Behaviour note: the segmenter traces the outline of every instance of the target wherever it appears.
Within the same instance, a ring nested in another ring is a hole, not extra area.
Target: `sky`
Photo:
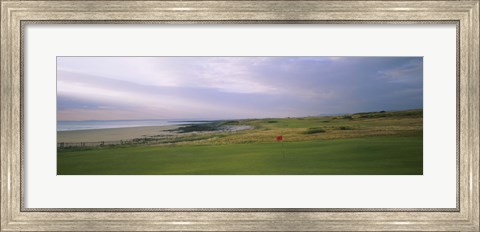
[[[419,109],[423,108],[423,57],[417,57],[57,57],[57,120],[125,120],[148,119],[230,119],[255,118],[299,117],[362,112]]]

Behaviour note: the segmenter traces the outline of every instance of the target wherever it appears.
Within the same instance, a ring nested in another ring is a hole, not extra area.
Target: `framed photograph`
[[[479,103],[479,1],[7,1],[1,0],[1,215],[0,231],[355,231],[480,231],[479,178]]]

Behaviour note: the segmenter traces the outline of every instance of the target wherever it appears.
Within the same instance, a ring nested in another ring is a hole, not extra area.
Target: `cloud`
[[[210,88],[225,92],[252,93],[273,93],[275,89],[271,86],[263,85],[255,79],[255,73],[252,73],[249,68],[253,65],[259,65],[262,59],[256,59],[240,58],[236,59],[208,57],[131,57],[127,58],[121,57],[93,57],[89,59],[85,59],[81,57],[61,57],[59,59],[58,69],[64,71],[110,77],[119,80],[127,81],[142,85],[167,86],[173,87],[177,86]]]
[[[422,80],[417,77],[422,75],[423,71],[423,59],[420,58],[416,59],[412,59],[397,67],[393,67],[389,69],[377,71],[381,78],[387,80],[394,83],[404,83],[417,82]]]
[[[422,108],[423,85],[423,59],[416,57],[58,57],[57,62],[57,91],[58,117],[62,120],[109,119],[172,118],[240,118],[301,116],[389,109],[393,107],[414,108]]]
[[[222,101],[217,98],[221,95],[224,95],[210,89],[186,87],[162,86],[149,86],[127,81],[76,73],[69,72],[58,70],[57,88],[58,116],[61,120],[88,120],[100,118],[117,118],[120,116],[128,116],[136,119],[141,118],[173,118],[177,117],[188,118],[218,118],[223,116],[226,112],[231,115],[236,115],[239,117],[248,117],[252,110],[247,110],[231,103],[234,99],[230,96],[229,101]],[[213,93],[213,97],[207,95]]]

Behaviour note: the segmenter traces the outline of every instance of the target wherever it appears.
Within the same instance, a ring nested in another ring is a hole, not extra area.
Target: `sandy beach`
[[[57,131],[57,143],[62,143],[92,142],[109,141],[129,140],[139,138],[143,138],[158,135],[173,135],[177,132],[168,131],[176,129],[182,125],[175,125],[173,126],[156,126],[134,127],[122,128],[100,129],[83,130],[69,131]]]
[[[200,134],[234,132],[244,130],[253,129],[253,126],[243,125],[228,125],[219,127],[214,131],[196,131],[185,133],[181,133],[174,131],[180,127],[184,127],[187,125],[170,125],[168,126],[154,126],[132,127],[121,128],[99,129],[80,130],[68,131],[57,131],[57,143],[65,143],[98,142],[111,142],[116,141],[148,138],[162,136],[183,136],[195,134]]]

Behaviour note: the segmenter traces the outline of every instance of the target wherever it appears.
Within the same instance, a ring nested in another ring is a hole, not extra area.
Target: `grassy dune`
[[[422,110],[364,113],[340,116],[273,119],[260,119],[214,122],[211,126],[195,128],[184,128],[184,131],[194,132],[182,134],[175,140],[153,145],[118,146],[82,149],[64,149],[58,151],[57,174],[171,174],[184,175],[189,174],[286,174],[310,175],[321,174],[409,174],[422,175],[423,169]],[[249,125],[255,129],[235,132],[215,132],[215,128],[229,125]],[[275,142],[276,135],[283,135],[285,140],[281,142]],[[202,132],[202,128],[208,128],[208,132]]]

